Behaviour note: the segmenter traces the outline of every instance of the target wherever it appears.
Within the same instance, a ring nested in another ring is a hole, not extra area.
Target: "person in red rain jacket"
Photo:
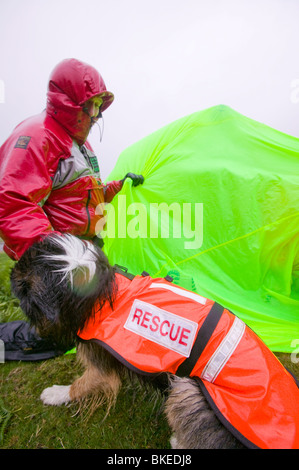
[[[114,98],[113,94],[107,90],[101,75],[91,66],[75,59],[65,59],[55,67],[49,79],[46,109],[40,114],[27,119],[17,126],[0,149],[0,235],[4,242],[4,250],[13,260],[18,260],[33,242],[50,233],[69,233],[90,240],[98,241],[95,231],[96,224],[101,216],[96,214],[96,206],[110,201],[121,190],[124,180],[128,177],[132,178],[134,187],[143,182],[143,176],[128,173],[123,180],[110,182],[106,185],[102,185],[97,159],[91,147],[86,139],[92,127],[111,104]]]

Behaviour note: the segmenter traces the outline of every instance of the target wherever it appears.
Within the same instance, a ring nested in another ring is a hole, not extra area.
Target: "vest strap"
[[[212,307],[209,313],[203,323],[197,334],[197,336],[193,346],[189,357],[182,363],[181,363],[176,372],[176,375],[182,377],[188,377],[191,373],[197,362],[200,356],[205,348],[215,329],[223,313],[224,307],[219,304],[215,302]]]
[[[127,272],[127,268],[116,264],[116,265],[113,266],[115,272],[122,275],[127,278],[131,280],[133,280],[135,276],[136,275]]]

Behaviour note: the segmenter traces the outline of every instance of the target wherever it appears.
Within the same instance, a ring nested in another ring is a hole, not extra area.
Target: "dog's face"
[[[11,273],[11,284],[13,293],[20,301],[20,306],[32,325],[36,328],[40,336],[54,340],[62,344],[68,343],[73,344],[76,335],[92,312],[95,302],[99,299],[102,304],[106,301],[112,302],[114,291],[114,272],[104,254],[90,242],[82,241],[71,235],[50,235],[43,240],[32,245],[16,264]]]

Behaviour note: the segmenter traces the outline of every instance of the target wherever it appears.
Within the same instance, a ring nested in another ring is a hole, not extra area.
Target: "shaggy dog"
[[[11,279],[13,293],[20,299],[20,305],[30,322],[37,330],[39,335],[62,345],[71,346],[76,342],[78,332],[82,330],[87,321],[94,315],[94,304],[98,303],[97,312],[108,302],[112,308],[117,295],[116,268],[111,267],[104,253],[90,242],[80,240],[76,237],[69,235],[50,235],[43,240],[31,246],[25,253],[12,270]],[[152,378],[143,377],[159,387],[166,387],[167,396],[165,410],[168,422],[173,432],[171,447],[181,449],[204,448],[241,448],[245,447],[221,423],[204,397],[195,379],[187,377],[179,377],[166,373],[162,373],[157,377]],[[77,357],[87,367],[83,375],[68,386],[55,385],[44,390],[41,395],[41,399],[45,404],[54,405],[66,404],[71,401],[78,401],[90,395],[104,396],[110,404],[114,402],[121,386],[122,380],[126,375],[131,380],[133,372],[128,369],[99,344],[92,342],[79,342],[77,346]]]

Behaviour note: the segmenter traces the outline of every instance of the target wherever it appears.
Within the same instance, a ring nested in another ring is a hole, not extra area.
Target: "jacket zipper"
[[[91,219],[89,209],[88,210],[89,203],[91,199],[91,190],[88,190],[88,196],[86,204],[86,210],[88,221],[87,230],[86,228],[86,233],[87,235],[90,229]]]

